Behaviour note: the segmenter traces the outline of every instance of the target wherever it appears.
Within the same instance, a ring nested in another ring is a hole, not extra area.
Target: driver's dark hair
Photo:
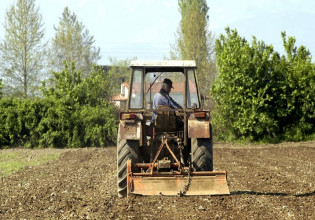
[[[161,88],[165,88],[166,84],[167,86],[168,84],[163,82],[161,85]]]

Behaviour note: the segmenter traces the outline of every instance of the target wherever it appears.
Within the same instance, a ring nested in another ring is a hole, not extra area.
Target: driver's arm
[[[169,101],[168,99],[169,103],[169,106],[174,109],[181,108],[182,110],[182,107],[175,101],[169,96]]]

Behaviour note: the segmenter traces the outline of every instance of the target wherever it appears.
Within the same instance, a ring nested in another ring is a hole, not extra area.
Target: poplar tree
[[[32,95],[36,94],[39,84],[38,82],[42,67],[43,61],[44,47],[42,41],[44,35],[44,31],[41,14],[39,12],[39,7],[35,7],[35,0],[18,0],[16,5],[11,5],[6,12],[5,22],[4,24],[5,36],[4,40],[0,42],[1,59],[0,64],[2,71],[2,76],[4,80],[5,89],[6,93],[15,96],[21,96],[25,98]]]
[[[206,0],[179,0],[179,9],[181,16],[181,20],[176,35],[177,39],[171,50],[171,58],[187,60],[195,60],[198,68],[197,72],[198,72],[199,83],[202,91],[205,95],[209,93],[209,86],[213,80],[216,72],[215,64],[214,51],[214,36],[208,29],[208,22],[209,18],[208,13],[209,8],[207,5]]]
[[[57,27],[55,27],[55,35],[51,42],[50,51],[50,58],[49,62],[50,66],[50,70],[58,72],[64,69],[64,65],[63,62],[66,61],[70,67],[72,62],[76,61],[76,69],[82,71],[83,75],[86,76],[93,70],[93,66],[100,58],[100,49],[94,46],[94,37],[89,34],[89,32],[82,23],[78,21],[77,16],[68,9],[68,7],[65,7]]]

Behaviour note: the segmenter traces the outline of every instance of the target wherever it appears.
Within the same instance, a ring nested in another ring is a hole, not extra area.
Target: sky
[[[100,48],[102,58],[98,62],[101,66],[110,64],[109,58],[123,59],[160,60],[168,57],[171,46],[175,41],[175,34],[181,18],[179,13],[177,0],[37,0],[36,4],[40,9],[43,19],[45,30],[45,40],[49,41],[55,34],[54,26],[58,26],[59,20],[65,6],[77,15],[78,19],[83,23],[95,40],[95,46]],[[286,30],[287,36],[295,36],[297,46],[304,45],[310,50],[311,54],[315,54],[315,30],[312,24],[315,20],[315,0],[207,0],[209,8],[209,24],[208,29],[217,36],[225,33],[225,28],[237,29],[240,35],[251,42],[252,36],[256,36],[258,40],[262,40],[267,44],[272,44],[275,50],[283,54],[281,32]],[[4,39],[4,31],[3,27],[6,11],[10,5],[15,4],[18,0],[0,0],[0,40]]]

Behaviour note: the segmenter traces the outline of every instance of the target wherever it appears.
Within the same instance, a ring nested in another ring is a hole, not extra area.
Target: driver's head
[[[162,84],[162,88],[168,93],[170,93],[171,89],[175,87],[172,86],[172,81],[170,79],[166,78],[165,78]]]

